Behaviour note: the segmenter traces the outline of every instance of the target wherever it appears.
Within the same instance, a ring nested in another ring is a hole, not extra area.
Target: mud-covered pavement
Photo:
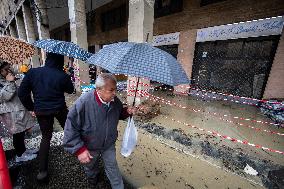
[[[245,120],[238,120],[234,119],[235,116],[265,121],[270,121],[255,107],[220,101],[211,101],[189,97],[176,96],[165,92],[155,92],[154,95],[187,107],[189,108],[200,109],[200,112],[196,112],[174,106],[161,102],[153,109],[156,115],[151,114],[144,117],[136,117],[137,123],[139,130],[139,141],[137,147],[132,155],[128,158],[124,158],[119,153],[123,131],[126,125],[125,121],[120,122],[119,127],[119,136],[117,144],[117,157],[120,168],[123,175],[131,184],[134,188],[149,187],[172,189],[173,188],[273,188],[282,188],[284,185],[282,171],[283,173],[284,160],[283,155],[263,150],[250,146],[232,142],[173,121],[164,117],[172,118],[181,122],[185,122],[207,130],[218,132],[222,134],[283,151],[284,141],[282,136],[259,131],[237,124],[238,123],[265,130],[269,130],[279,133],[283,133],[283,129],[268,125],[249,122]],[[56,183],[60,182],[65,183],[57,187],[75,188],[83,188],[87,187],[85,178],[81,167],[75,158],[63,152],[62,147],[55,147],[51,156],[51,162],[50,164],[53,168],[55,185],[51,184],[49,188],[56,187]],[[37,172],[37,164],[35,160],[19,171],[30,176],[26,177],[32,184],[27,186],[31,188],[43,187],[37,185],[34,179]],[[244,173],[244,169],[247,164],[259,173],[255,176]],[[66,99],[69,108],[78,97],[78,95],[68,95]],[[101,188],[105,187],[109,187],[107,179],[102,176]],[[214,112],[218,115],[227,115],[223,121],[218,117],[206,112]],[[56,123],[53,131],[62,131],[61,127]],[[119,95],[117,95],[125,101],[125,94]],[[33,143],[39,144],[39,139]],[[32,172],[26,171],[24,170],[32,170]],[[234,120],[233,124],[230,120]]]
[[[10,172],[13,183],[15,188],[20,189],[62,189],[79,188],[86,189],[90,188],[88,184],[82,167],[77,159],[64,151],[62,147],[58,146],[59,147],[52,147],[51,150],[49,162],[49,166],[50,179],[48,184],[39,184],[36,180],[36,176],[38,172],[38,159],[22,164],[15,164],[10,167]],[[111,189],[110,184],[104,172],[102,162],[100,162],[100,166],[101,172],[99,176],[99,183],[97,187],[99,189]],[[12,151],[7,152],[8,161],[12,164],[13,153]],[[133,189],[125,180],[125,189]]]

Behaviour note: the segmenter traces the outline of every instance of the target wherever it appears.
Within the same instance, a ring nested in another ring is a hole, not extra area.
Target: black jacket
[[[21,101],[26,108],[30,111],[34,111],[38,113],[54,112],[59,111],[66,106],[64,92],[71,94],[74,90],[74,87],[70,77],[63,70],[64,60],[64,56],[56,54],[49,53],[47,57],[46,62],[44,67],[34,68],[29,70],[23,80],[20,86],[18,91],[18,95]],[[32,100],[31,95],[31,91],[33,95],[34,103]]]

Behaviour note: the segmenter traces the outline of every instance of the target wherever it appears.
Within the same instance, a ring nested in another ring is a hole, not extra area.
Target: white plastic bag
[[[123,138],[121,149],[121,153],[124,157],[128,157],[133,151],[135,148],[137,143],[138,133],[137,128],[135,126],[134,122],[133,117],[132,117],[128,119],[128,123],[124,133]]]
[[[248,174],[256,176],[257,174],[258,176],[258,172],[247,164],[245,168],[244,167],[244,172]]]

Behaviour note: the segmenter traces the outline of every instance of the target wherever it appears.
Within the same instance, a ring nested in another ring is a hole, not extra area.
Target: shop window
[[[157,18],[165,16],[179,12],[181,12],[183,9],[183,0],[156,0],[155,3],[155,8],[154,15],[155,13],[155,18]]]
[[[200,6],[205,6],[211,4],[218,3],[219,2],[226,1],[224,0],[201,0]]]
[[[125,3],[124,5],[123,5],[119,7],[106,12],[101,15],[102,23],[102,30],[103,32],[108,31],[125,26],[127,22],[127,8]]]

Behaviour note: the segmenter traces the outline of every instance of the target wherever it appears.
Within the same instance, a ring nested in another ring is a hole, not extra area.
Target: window
[[[94,33],[96,29],[96,19],[95,21],[96,17],[95,11],[91,11],[87,13],[87,17],[86,19],[87,25],[87,29],[88,35],[90,35],[94,34]]]
[[[158,46],[156,47],[164,51],[165,51],[170,54],[174,57],[177,58],[178,52],[178,45],[176,44],[174,45],[168,45]]]
[[[226,0],[201,0],[200,6],[205,6],[211,4],[221,2]]]
[[[155,18],[157,18],[165,16],[179,12],[181,12],[183,9],[183,0],[156,0],[155,3],[155,10],[154,15],[155,13]]]
[[[106,12],[101,15],[102,23],[102,30],[103,32],[112,30],[113,29],[122,27],[126,25],[127,21],[127,13],[126,4],[123,5],[115,9]]]

